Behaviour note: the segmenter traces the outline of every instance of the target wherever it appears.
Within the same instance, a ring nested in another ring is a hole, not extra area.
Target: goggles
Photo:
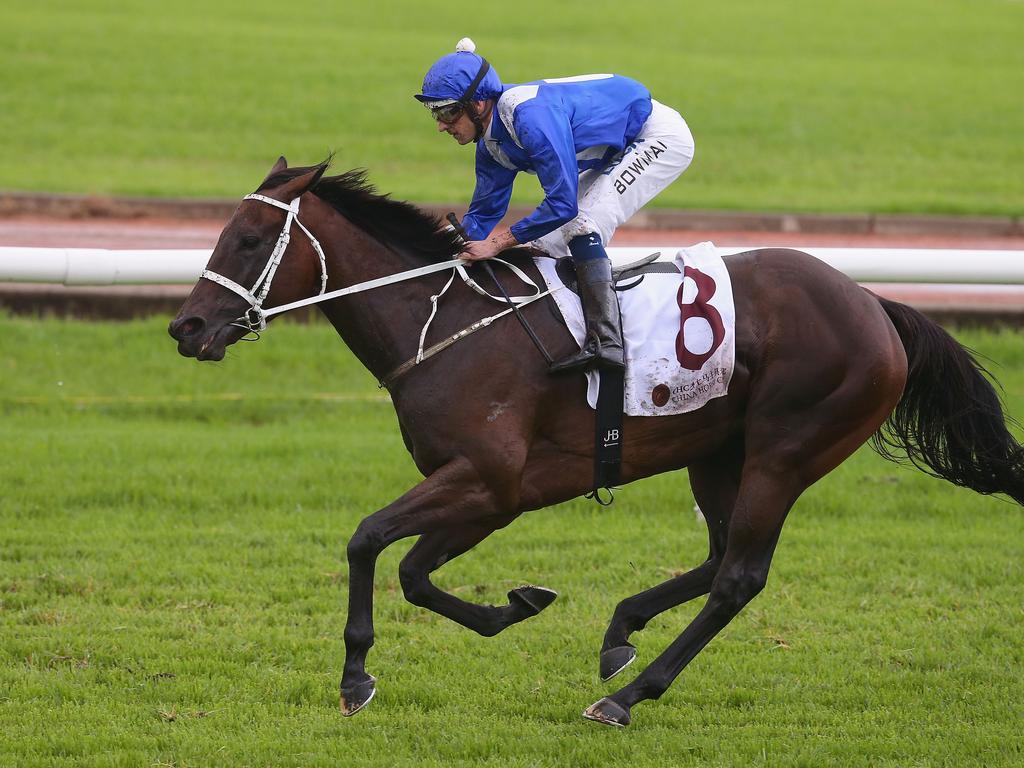
[[[469,103],[475,93],[477,88],[491,67],[486,60],[481,58],[481,65],[476,75],[464,92],[460,99],[448,102],[441,105],[431,106],[428,98],[421,95],[415,97],[425,102],[430,110],[433,118],[445,124],[450,125],[460,118],[462,114],[466,112]],[[478,119],[473,121],[478,124]]]
[[[465,111],[465,105],[460,102],[454,102],[440,106],[431,107],[430,111],[434,120],[450,125],[460,118]]]

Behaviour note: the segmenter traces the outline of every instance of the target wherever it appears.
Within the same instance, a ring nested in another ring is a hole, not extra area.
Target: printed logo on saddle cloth
[[[624,413],[633,416],[675,415],[698,409],[710,400],[727,394],[735,363],[735,310],[729,273],[713,244],[707,242],[679,250],[672,262],[678,271],[647,273],[636,287],[618,293],[622,319],[626,358]],[[552,294],[577,343],[582,343],[584,336],[583,316],[578,296],[565,288]],[[550,288],[562,285],[551,260],[542,258],[536,263]],[[588,404],[596,407],[598,380],[597,374],[588,373]],[[637,277],[620,280],[620,288],[636,283]]]

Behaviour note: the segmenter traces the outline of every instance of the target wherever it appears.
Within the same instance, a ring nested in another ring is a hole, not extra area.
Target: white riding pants
[[[535,244],[553,255],[565,253],[569,240],[581,235],[598,233],[607,245],[617,228],[668,186],[686,170],[694,155],[694,139],[685,121],[677,111],[656,101],[652,101],[652,112],[635,141],[613,157],[604,167],[583,172],[579,177],[578,198],[579,213],[575,219],[537,240]]]

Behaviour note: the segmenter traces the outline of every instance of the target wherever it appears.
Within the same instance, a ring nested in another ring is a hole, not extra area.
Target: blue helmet
[[[482,57],[475,53],[475,46],[471,40],[465,38],[456,46],[456,52],[442,57],[433,64],[425,75],[421,93],[413,95],[419,101],[428,103],[437,102],[445,103],[492,99],[499,97],[503,89],[499,76]],[[472,93],[468,92],[474,82],[480,77],[478,84]]]

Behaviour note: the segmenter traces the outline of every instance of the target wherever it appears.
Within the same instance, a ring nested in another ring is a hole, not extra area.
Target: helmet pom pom
[[[456,52],[475,52],[476,46],[472,39],[466,37],[459,40],[455,49]]]

